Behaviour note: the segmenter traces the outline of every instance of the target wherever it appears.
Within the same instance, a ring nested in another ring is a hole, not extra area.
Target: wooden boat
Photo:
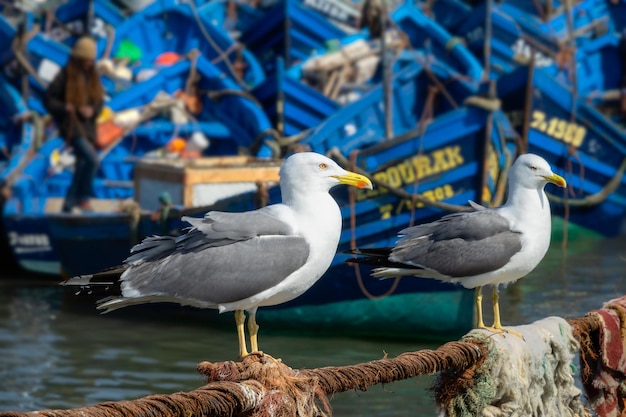
[[[497,89],[505,110],[522,138],[528,137],[522,147],[545,157],[558,173],[565,177],[569,185],[568,194],[553,200],[554,212],[586,228],[608,236],[614,236],[623,232],[626,212],[626,178],[623,174],[626,169],[626,130],[615,124],[581,98],[574,96],[570,90],[558,83],[541,69],[529,70],[525,68],[520,68],[512,73],[499,79]]]
[[[276,70],[268,74],[267,80],[252,91],[261,104],[281,135],[287,138],[301,135],[309,129],[316,127],[339,109],[376,89],[382,102],[382,89],[378,87],[384,80],[381,57],[381,40],[370,37],[368,29],[359,32],[339,39],[333,48],[323,48],[299,63],[292,64],[279,57],[276,62]],[[387,35],[389,53],[393,56],[389,72],[396,75],[412,60],[419,61],[425,77],[431,65],[440,69],[434,77],[441,77],[455,100],[461,102],[468,95],[477,90],[482,76],[482,66],[461,43],[454,44],[452,35],[414,6],[408,3],[396,9],[390,16],[398,31],[390,31]],[[410,72],[403,76],[409,80],[414,76]],[[408,37],[408,42],[399,39],[404,36]],[[403,108],[402,100],[395,104]],[[414,94],[407,90],[406,95],[410,97]],[[444,76],[442,71],[447,71],[448,75]]]

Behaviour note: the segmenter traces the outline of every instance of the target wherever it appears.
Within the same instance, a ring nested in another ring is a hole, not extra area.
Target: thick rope
[[[424,350],[404,353],[392,359],[387,358],[353,366],[329,367],[300,371],[302,375],[314,376],[319,380],[323,390],[328,395],[355,389],[364,390],[373,385],[383,384],[406,379],[421,375],[431,375],[443,369],[464,369],[477,363],[486,356],[487,352],[484,346],[471,342],[449,342],[434,350]]]
[[[255,381],[247,381],[243,383],[224,382],[209,384],[190,392],[184,392],[167,395],[153,395],[130,401],[107,402],[88,407],[65,410],[45,410],[27,413],[13,412],[4,412],[0,413],[4,417],[44,416],[49,417],[73,417],[78,416],[89,417],[128,417],[151,416],[236,416],[252,410],[257,406],[259,397],[263,391],[263,387]]]

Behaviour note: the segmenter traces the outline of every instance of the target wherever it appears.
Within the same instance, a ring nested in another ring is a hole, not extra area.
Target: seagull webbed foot
[[[517,331],[507,328],[499,326],[488,326],[482,325],[484,326],[479,326],[478,328],[486,330],[493,333],[502,335],[504,338],[504,333],[506,333],[514,335],[518,337],[523,340],[525,340],[523,334]]]

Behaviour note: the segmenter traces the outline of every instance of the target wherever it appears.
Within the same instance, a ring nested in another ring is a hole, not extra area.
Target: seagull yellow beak
[[[566,187],[566,182],[564,178],[558,175],[553,173],[552,175],[548,176],[544,176],[545,180],[558,186],[562,188]]]
[[[360,188],[374,189],[370,179],[369,179],[363,175],[359,174],[349,171],[343,175],[336,175],[332,177],[336,178],[340,184],[343,184],[353,186]]]

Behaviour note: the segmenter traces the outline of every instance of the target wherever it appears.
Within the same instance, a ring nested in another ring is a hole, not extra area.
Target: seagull
[[[508,173],[508,196],[505,204],[497,208],[486,208],[472,201],[469,202],[474,211],[449,214],[433,222],[405,228],[399,232],[399,239],[394,247],[367,249],[356,249],[347,252],[361,257],[350,258],[347,262],[375,265],[372,276],[382,278],[409,276],[428,278],[459,284],[466,288],[475,289],[475,302],[477,314],[477,327],[497,333],[518,333],[502,327],[500,318],[498,288],[500,284],[509,284],[527,275],[538,265],[548,250],[551,234],[551,215],[549,202],[544,190],[546,184],[551,183],[561,187],[567,186],[565,179],[554,173],[546,160],[535,154],[523,154],[517,158]],[[482,309],[482,286],[493,285],[492,299],[494,316],[493,326],[484,325]]]
[[[330,194],[329,190],[339,184],[372,189],[372,183],[367,177],[344,169],[328,157],[312,152],[301,152],[289,156],[282,165],[279,172],[282,203],[270,205],[256,210],[242,213],[211,211],[201,218],[183,216],[183,220],[191,224],[181,236],[151,236],[134,246],[122,264],[94,274],[77,276],[65,281],[63,285],[78,286],[87,292],[106,289],[117,293],[97,301],[97,308],[106,313],[126,306],[157,302],[170,302],[202,308],[214,308],[221,312],[234,311],[237,329],[240,358],[248,355],[244,328],[247,310],[251,352],[259,352],[257,337],[259,327],[255,320],[258,307],[281,304],[296,298],[309,289],[327,270],[337,250],[342,226],[342,218],[338,204]]]

